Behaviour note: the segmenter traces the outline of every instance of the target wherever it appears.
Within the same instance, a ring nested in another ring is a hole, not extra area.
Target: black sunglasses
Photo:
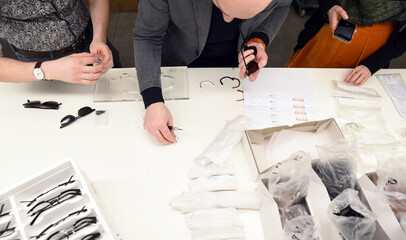
[[[27,100],[27,103],[25,103],[22,105],[26,108],[30,108],[47,109],[53,109],[58,110],[60,105],[62,104],[55,101],[48,101],[41,103],[41,102],[37,100],[33,101]]]
[[[77,221],[68,229],[62,230],[63,231],[58,231],[50,235],[47,239],[48,240],[56,240],[69,239],[69,237],[73,234],[86,227],[97,223],[97,218],[95,217],[85,217]]]
[[[242,56],[243,61],[246,68],[246,72],[247,76],[249,76],[253,73],[254,73],[259,69],[258,64],[258,63],[253,60],[247,64],[244,57]],[[247,46],[247,42],[240,28],[241,24],[240,24],[239,28],[243,41],[243,43],[241,47],[241,54],[243,54],[243,52],[251,49],[254,50],[253,55],[256,56],[257,52],[257,50],[255,46]]]
[[[31,216],[35,216],[31,222],[30,221],[30,225],[34,225],[34,224],[39,216],[44,212],[68,200],[76,197],[82,195],[81,190],[79,189],[72,189],[61,192],[60,195],[54,197],[47,200],[46,200],[39,202],[30,209],[27,213]]]
[[[61,119],[61,124],[60,128],[63,128],[69,125],[78,119],[87,115],[96,110],[91,108],[87,106],[78,110],[78,116],[76,117],[72,115],[68,115]]]

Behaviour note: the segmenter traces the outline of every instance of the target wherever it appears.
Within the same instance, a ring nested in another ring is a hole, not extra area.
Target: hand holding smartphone
[[[345,19],[340,19],[340,20],[333,34],[334,37],[338,39],[347,43],[350,43],[352,39],[355,30],[355,26],[354,24],[344,20]]]

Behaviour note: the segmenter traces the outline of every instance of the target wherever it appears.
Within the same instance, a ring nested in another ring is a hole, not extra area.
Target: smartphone
[[[355,29],[355,25],[343,19],[341,19],[338,24],[337,27],[332,35],[336,38],[347,43],[350,43],[352,39]]]

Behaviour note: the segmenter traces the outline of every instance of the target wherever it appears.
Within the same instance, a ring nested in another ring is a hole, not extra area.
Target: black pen
[[[168,126],[169,130],[183,130],[183,129],[176,127],[172,126]]]

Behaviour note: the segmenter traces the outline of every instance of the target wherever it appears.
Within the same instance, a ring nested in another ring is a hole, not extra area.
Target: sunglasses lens
[[[40,101],[30,101],[28,102],[23,104],[24,107],[32,107],[36,105],[40,105],[41,104]]]
[[[57,109],[59,109],[59,106],[60,104],[54,101],[47,101],[49,102],[45,102],[41,104],[41,108]]]
[[[60,105],[58,102],[52,101],[48,101],[41,104],[44,105],[42,106],[53,108],[59,108],[59,104]]]
[[[82,117],[87,115],[93,112],[94,111],[96,110],[94,109],[93,109],[87,106],[88,107],[84,107],[80,109],[79,108],[78,114],[81,118]]]
[[[61,119],[61,128],[62,128],[70,124],[76,120],[76,118],[75,117],[71,115],[69,115],[65,116],[65,117]]]
[[[254,61],[252,61],[248,63],[246,67],[247,71],[251,74],[255,72],[259,69],[258,64]]]

